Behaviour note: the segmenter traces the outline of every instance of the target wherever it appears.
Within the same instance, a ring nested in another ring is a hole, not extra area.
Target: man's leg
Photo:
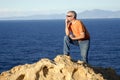
[[[69,55],[70,53],[70,38],[68,36],[64,36],[64,41],[63,52],[65,55]]]
[[[63,53],[67,55],[71,54],[70,53],[70,44],[72,44],[78,46],[79,45],[78,40],[73,40],[69,38],[71,37],[65,36],[64,38],[64,42]]]
[[[84,62],[88,63],[88,56],[89,44],[89,40],[85,40],[83,41],[79,41],[80,50],[82,59]]]

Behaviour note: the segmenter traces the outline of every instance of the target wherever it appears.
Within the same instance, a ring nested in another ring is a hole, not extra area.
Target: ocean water
[[[42,58],[45,58],[54,59],[57,55],[62,54],[63,54],[63,39],[65,34],[64,29],[64,20],[18,20],[14,20],[12,21],[0,21],[0,73],[4,71],[8,70],[17,65],[22,65],[28,63],[30,64],[36,62]],[[89,55],[89,64],[94,65],[92,66],[107,67],[111,67],[116,70],[119,75],[120,73],[120,27],[120,19],[82,19],[83,22],[86,26],[91,36],[90,46]],[[74,60],[78,60],[81,59],[79,48],[79,47],[71,45],[71,56]]]

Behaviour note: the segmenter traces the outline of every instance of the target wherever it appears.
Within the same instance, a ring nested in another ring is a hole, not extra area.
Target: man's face
[[[74,18],[74,14],[69,12],[68,12],[66,16],[66,18],[68,21],[72,21]]]

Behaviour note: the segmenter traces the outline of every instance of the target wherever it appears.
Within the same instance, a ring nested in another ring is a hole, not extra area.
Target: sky
[[[81,12],[87,10],[100,9],[104,10],[108,10],[115,11],[120,10],[120,0],[0,0],[0,17],[16,16],[23,16],[32,15],[47,14],[52,14],[56,13],[58,14],[65,13],[69,10],[75,10],[77,12]]]

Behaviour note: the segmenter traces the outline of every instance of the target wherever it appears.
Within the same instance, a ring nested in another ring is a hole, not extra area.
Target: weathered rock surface
[[[120,80],[120,76],[117,75],[113,69],[109,68],[102,68],[92,67],[89,65],[81,61],[77,61],[77,62],[70,60],[72,59],[68,56],[62,55],[58,55],[53,61],[48,59],[42,59],[39,61],[33,64],[29,64],[21,65],[15,67],[8,71],[4,72],[0,74],[0,80]]]

